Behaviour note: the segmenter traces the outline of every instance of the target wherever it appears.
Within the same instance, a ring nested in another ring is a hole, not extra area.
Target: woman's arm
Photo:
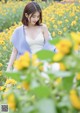
[[[42,30],[43,34],[45,39],[45,41],[49,40],[49,32],[47,26],[44,24],[43,23]]]
[[[11,69],[16,58],[18,52],[16,48],[14,46],[12,52],[12,53],[10,57],[9,64],[8,62],[7,70],[5,71],[10,71],[10,69]]]
[[[42,29],[43,30],[43,34],[45,39],[44,49],[50,50],[56,53],[57,51],[56,47],[48,42],[50,41],[48,40],[52,40],[52,38],[50,34],[49,33],[49,32],[47,27],[44,23]]]

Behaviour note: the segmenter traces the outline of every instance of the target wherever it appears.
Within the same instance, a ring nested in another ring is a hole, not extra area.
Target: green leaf
[[[37,87],[31,90],[30,93],[35,94],[38,98],[42,98],[50,96],[51,91],[49,87],[45,86],[40,86],[38,87]]]
[[[50,40],[49,42],[54,45],[58,43],[61,39],[59,38],[54,38],[54,40]]]
[[[52,81],[53,80],[55,79],[55,75],[52,73],[53,74],[49,73],[48,74],[48,75]]]
[[[73,76],[64,77],[62,81],[63,86],[64,90],[67,90],[65,91],[69,92],[73,85],[73,80],[74,76],[72,75]]]
[[[21,80],[20,77],[20,73],[18,72],[3,72],[3,74],[10,78],[17,80],[15,81],[20,81]]]
[[[66,96],[63,96],[61,101],[58,103],[58,107],[60,108],[65,107],[70,107],[71,103],[70,103],[68,95],[64,95]]]
[[[54,100],[48,99],[44,99],[40,100],[38,103],[37,101],[37,105],[36,105],[39,111],[39,113],[57,113],[54,102]]]
[[[36,106],[31,105],[27,106],[29,105],[22,107],[22,111],[19,113],[38,113],[38,110],[34,107]],[[27,108],[27,112],[26,110]]]
[[[47,50],[42,50],[36,53],[36,55],[37,55],[39,59],[44,60],[48,60],[53,58],[53,55],[56,54],[51,51]]]

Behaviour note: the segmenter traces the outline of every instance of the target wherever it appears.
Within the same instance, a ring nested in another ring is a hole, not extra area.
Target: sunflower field
[[[51,34],[52,38],[50,41],[51,44],[56,47],[58,51],[55,53],[51,52],[53,51],[46,50],[42,50],[38,52],[30,57],[29,53],[27,52],[14,62],[14,68],[18,69],[17,70],[8,72],[6,70],[9,60],[13,46],[10,40],[13,32],[18,26],[22,25],[21,20],[22,12],[25,5],[25,4],[29,2],[29,0],[25,1],[8,1],[5,5],[5,3],[1,1],[0,4],[0,113],[4,112],[5,113],[7,112],[12,113],[80,113],[80,0],[73,1],[71,2],[67,2],[64,0],[60,2],[42,2],[41,0],[37,1],[40,5],[42,7],[43,23],[46,24]],[[7,110],[8,107],[8,111]]]

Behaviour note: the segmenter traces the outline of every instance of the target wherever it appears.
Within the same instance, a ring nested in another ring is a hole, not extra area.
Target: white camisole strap
[[[42,32],[40,31],[35,39],[33,39],[27,36],[27,32],[25,28],[25,30],[26,40],[30,47],[32,54],[34,54],[42,49],[43,49],[44,43],[44,37]]]

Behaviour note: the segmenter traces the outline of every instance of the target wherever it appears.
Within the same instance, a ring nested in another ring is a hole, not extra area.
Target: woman
[[[49,44],[48,40],[50,39],[50,34],[46,25],[42,24],[42,11],[39,5],[37,4],[39,3],[33,2],[29,2],[25,7],[23,13],[22,19],[22,23],[23,25],[15,29],[15,30],[12,36],[11,41],[13,44],[13,48],[11,56],[7,67],[7,71],[10,71],[15,60],[15,59],[20,57],[20,55],[23,55],[27,50],[30,54],[34,54],[39,51],[43,49],[45,49],[55,51],[55,47]]]

